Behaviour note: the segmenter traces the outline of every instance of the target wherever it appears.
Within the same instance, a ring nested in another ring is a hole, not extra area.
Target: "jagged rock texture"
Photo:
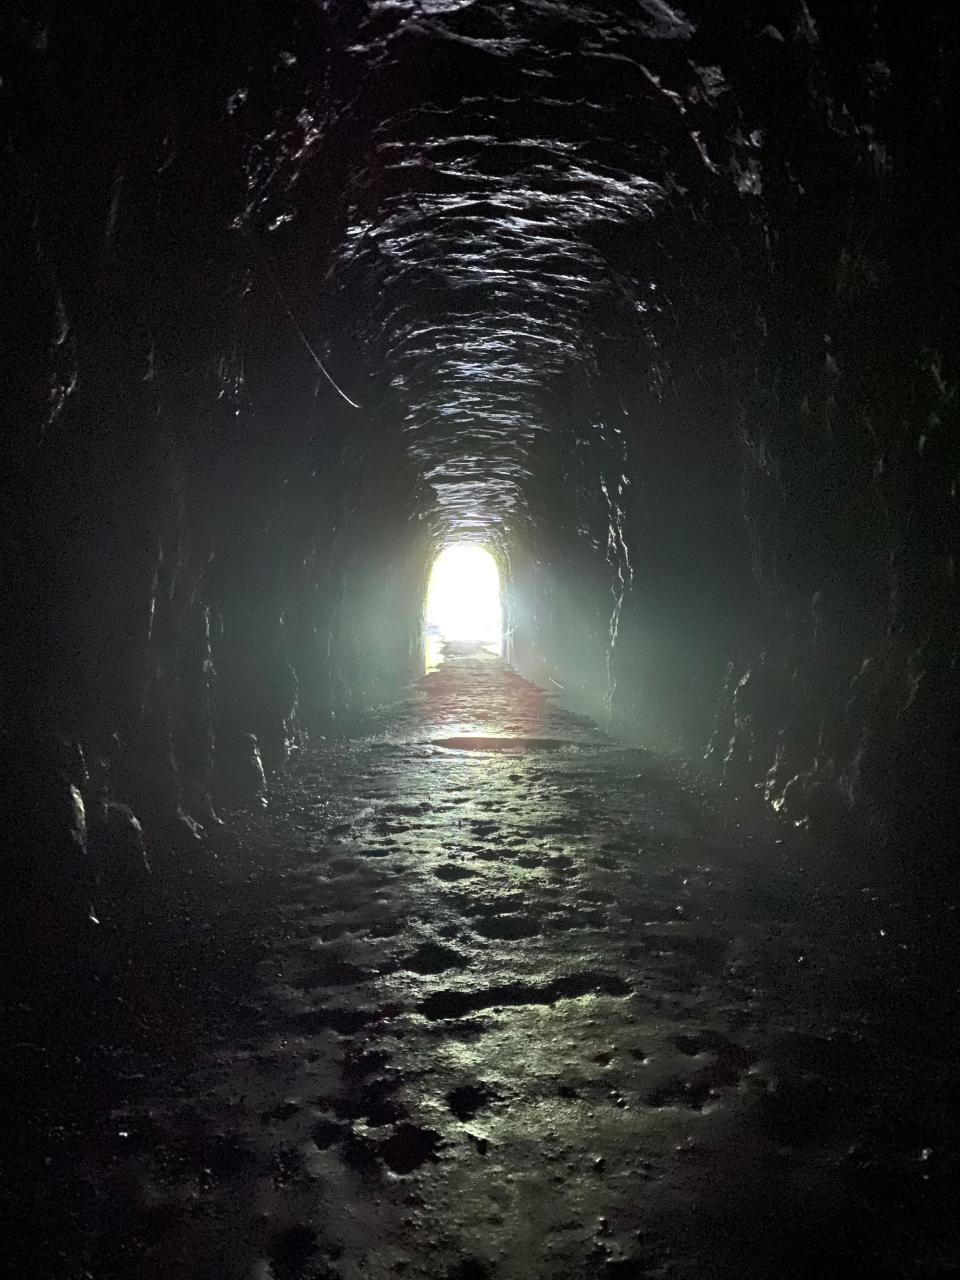
[[[660,746],[708,755],[740,789],[756,788],[797,820],[834,821],[850,812],[888,839],[955,824],[958,723],[955,145],[957,22],[943,6],[910,15],[877,0],[842,6],[774,0],[735,5],[452,0],[251,3],[239,8],[174,5],[142,12],[26,6],[5,16],[4,276],[3,543],[2,719],[8,776],[28,757],[74,786],[49,755],[57,733],[107,763],[112,797],[189,844],[256,737],[267,771],[280,766],[305,731],[325,732],[401,687],[416,666],[423,585],[431,552],[448,536],[487,540],[502,558],[516,662]]]

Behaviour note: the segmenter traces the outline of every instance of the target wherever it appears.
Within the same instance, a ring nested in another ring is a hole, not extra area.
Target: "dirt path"
[[[5,1257],[11,1274],[149,1280],[352,1280],[423,1276],[445,1280],[672,1277],[956,1276],[952,1202],[957,1169],[956,1070],[950,1059],[956,976],[942,971],[918,986],[932,959],[917,943],[917,907],[869,885],[833,882],[784,831],[742,825],[661,762],[606,739],[497,662],[461,661],[440,669],[370,737],[312,752],[289,776],[267,814],[236,817],[211,872],[162,895],[100,955],[92,1034],[70,1061],[29,1025],[34,1008],[5,1013],[20,1041],[6,1055],[25,1081],[9,1106],[22,1139],[2,1188],[21,1221]],[[953,918],[944,903],[933,932]]]

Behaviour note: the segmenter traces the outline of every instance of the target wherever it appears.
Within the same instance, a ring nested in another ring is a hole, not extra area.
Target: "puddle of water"
[[[435,629],[428,629],[424,633],[425,672],[429,674],[438,670],[452,659],[473,658],[478,659],[502,657],[502,642],[498,639],[473,642],[459,642],[446,639]]]
[[[478,736],[461,736],[432,740],[432,745],[446,749],[459,751],[514,752],[538,750],[555,750],[571,745],[567,740],[545,738]]]

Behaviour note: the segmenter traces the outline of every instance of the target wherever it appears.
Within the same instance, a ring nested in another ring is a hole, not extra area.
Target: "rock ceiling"
[[[721,68],[695,60],[696,26],[683,12],[661,0],[634,0],[597,7],[546,0],[495,3],[478,0],[372,0],[365,6],[341,6],[331,24],[336,42],[322,108],[305,112],[288,190],[292,194],[325,150],[347,150],[344,232],[328,276],[342,315],[350,316],[372,368],[384,369],[414,460],[435,493],[444,525],[465,531],[500,526],[522,506],[528,453],[535,434],[550,428],[543,393],[562,374],[592,359],[585,332],[600,300],[617,298],[621,311],[641,326],[657,268],[623,263],[623,232],[640,239],[661,205],[725,170],[743,175],[756,170],[757,139],[711,130],[728,89]],[[713,136],[727,153],[711,156],[705,138]]]

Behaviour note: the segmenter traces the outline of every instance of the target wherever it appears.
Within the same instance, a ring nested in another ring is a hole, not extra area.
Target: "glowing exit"
[[[425,616],[429,667],[439,658],[443,642],[474,644],[499,655],[501,651],[502,617],[499,569],[493,556],[484,548],[470,544],[455,544],[444,549],[435,561],[429,580]]]

